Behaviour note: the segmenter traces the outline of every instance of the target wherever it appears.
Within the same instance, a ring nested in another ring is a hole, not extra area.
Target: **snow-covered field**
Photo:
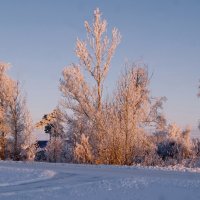
[[[166,169],[156,168],[127,167],[78,165],[70,164],[35,163],[11,162],[6,162],[0,161],[0,200],[33,200],[42,199],[49,200],[58,199],[63,200],[67,199],[74,200],[94,200],[98,199],[117,200],[169,200],[200,200],[200,176],[199,169],[195,169],[191,170],[179,167],[175,168],[164,168]]]

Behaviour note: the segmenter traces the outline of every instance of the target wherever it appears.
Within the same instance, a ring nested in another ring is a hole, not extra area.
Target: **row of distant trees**
[[[105,90],[104,83],[109,71],[111,60],[121,40],[120,32],[115,28],[112,31],[110,40],[107,34],[107,22],[101,18],[100,9],[94,10],[94,19],[91,26],[86,20],[85,25],[87,35],[86,40],[82,41],[78,39],[76,43],[76,48],[75,52],[80,62],[71,64],[63,70],[59,88],[62,95],[62,98],[55,110],[51,113],[44,115],[41,121],[36,124],[36,128],[44,128],[45,132],[51,136],[45,151],[45,160],[53,162],[69,162],[99,164],[110,164],[129,165],[133,164],[152,165],[162,165],[179,163],[186,159],[194,160],[199,157],[200,147],[200,140],[190,138],[190,129],[181,130],[176,124],[169,124],[162,113],[163,103],[166,99],[165,97],[152,97],[149,89],[150,79],[147,66],[141,63],[127,64],[117,82],[116,87],[112,94],[105,94]],[[31,135],[33,126],[32,126],[28,111],[25,105],[25,99],[22,95],[18,82],[14,81],[5,74],[6,66],[2,63],[2,77],[7,80],[2,82],[7,84],[1,88],[1,107],[0,128],[2,141],[1,145],[2,159],[6,159],[5,148],[8,140],[12,141],[12,159],[21,159],[23,154],[27,158],[35,153],[33,146],[34,142]],[[17,109],[15,114],[10,107],[11,103]],[[9,95],[10,87],[13,91]],[[15,99],[15,105],[11,99]]]

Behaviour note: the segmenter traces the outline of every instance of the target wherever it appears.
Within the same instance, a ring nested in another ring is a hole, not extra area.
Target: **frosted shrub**
[[[158,147],[157,152],[160,157],[164,160],[173,159],[177,160],[177,162],[181,162],[183,159],[190,158],[192,156],[192,152],[185,144],[175,140],[171,139],[168,139],[158,144]]]
[[[181,130],[175,123],[173,124],[168,125],[167,129],[162,133],[166,133],[161,137],[155,136],[157,139],[157,153],[162,159],[165,163],[166,164],[172,164],[181,163],[184,159],[193,158],[193,145],[190,138],[190,128],[186,128],[185,130]]]
[[[35,144],[30,145],[32,146],[24,145],[22,145],[22,149],[20,155],[22,160],[30,161],[34,161],[36,153],[36,148]]]
[[[46,155],[47,161],[52,162],[61,162],[63,161],[64,145],[63,140],[60,138],[54,138],[50,141],[49,141],[46,147]]]
[[[134,154],[133,158],[133,162],[134,164],[138,164],[146,166],[151,166],[160,165],[162,161],[161,160],[159,156],[157,155],[156,150],[156,146],[148,137],[144,137],[135,147],[133,152]]]
[[[178,150],[178,146],[176,142],[177,141],[169,140],[164,140],[164,141],[159,143],[158,145],[157,152],[160,157],[164,160],[171,158],[176,158],[176,156],[177,156],[179,152]]]
[[[193,150],[194,154],[196,157],[200,157],[200,139],[198,138],[194,138],[196,139],[193,139],[192,143],[193,141]]]
[[[93,159],[92,150],[88,140],[89,140],[89,137],[84,135],[83,133],[81,136],[81,140],[79,145],[77,142],[75,149],[74,154],[75,152],[75,160],[79,163],[92,163],[93,161]]]

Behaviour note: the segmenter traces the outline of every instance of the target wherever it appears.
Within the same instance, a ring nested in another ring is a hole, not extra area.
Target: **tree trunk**
[[[98,91],[98,111],[102,110],[101,109],[101,82],[100,79],[97,83]]]
[[[1,155],[1,159],[4,160],[6,159],[6,143],[5,134],[3,131],[1,141],[1,150],[2,148]]]
[[[14,160],[18,160],[19,159],[18,154],[18,147],[17,149],[18,142],[18,138],[17,131],[15,128],[14,142]]]

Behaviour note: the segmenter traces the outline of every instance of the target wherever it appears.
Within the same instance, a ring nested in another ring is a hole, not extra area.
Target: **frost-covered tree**
[[[34,148],[34,144],[35,140],[32,137],[32,128],[30,128],[31,124],[30,119],[26,105],[26,100],[21,90],[19,82],[14,80],[7,75],[6,71],[8,68],[8,64],[0,63],[0,129],[1,159],[5,159],[9,157],[17,160],[21,159],[21,155],[22,151],[24,152],[26,148],[29,148],[31,152]],[[32,156],[27,156],[30,157]]]
[[[26,107],[26,105],[24,105],[24,112],[23,116],[24,124],[23,133],[21,139],[21,150],[20,154],[22,158],[22,159],[27,160],[34,160],[36,152],[36,138],[33,134],[34,128],[33,122],[29,111]]]
[[[42,119],[37,123],[36,124],[36,128],[44,128],[44,132],[50,135],[50,140],[54,137],[62,137],[64,136],[64,132],[63,121],[64,121],[62,112],[61,111],[58,106],[57,108],[52,111],[51,113],[47,114],[44,115]]]
[[[59,162],[64,161],[65,157],[65,153],[66,138],[64,132],[64,128],[63,124],[64,118],[63,120],[63,115],[58,106],[57,108],[53,110],[54,111],[50,113],[43,116],[42,120],[36,124],[36,127],[39,128],[44,128],[45,133],[49,134],[50,135],[50,139],[48,142],[46,149],[46,156],[48,161],[53,162]]]
[[[67,67],[63,71],[63,77],[60,81],[60,90],[64,98],[62,104],[64,106],[66,113],[66,119],[68,123],[68,137],[72,139],[74,147],[79,143],[81,143],[81,138],[83,134],[87,137],[96,155],[98,155],[100,146],[100,141],[102,138],[102,133],[105,132],[102,122],[103,114],[102,108],[103,100],[102,101],[103,93],[103,84],[109,69],[112,56],[114,55],[115,50],[119,43],[121,37],[116,27],[112,31],[111,41],[106,34],[107,24],[106,20],[102,20],[100,10],[96,9],[94,12],[94,20],[92,25],[85,21],[85,26],[87,34],[87,38],[85,41],[77,40],[76,47],[76,54],[80,61],[79,64],[73,64]],[[83,71],[87,72],[87,74],[92,80],[90,86],[84,78]]]
[[[23,94],[18,81],[14,81],[12,87],[12,94],[9,100],[8,105],[8,118],[10,129],[10,134],[12,138],[13,142],[13,150],[12,155],[13,153],[13,159],[18,160],[22,158],[22,150],[23,152],[26,150],[30,149],[30,151],[34,151],[34,146],[35,140],[32,134],[33,134],[33,129],[31,120],[29,112],[26,105],[26,99]]]
[[[13,82],[12,89],[12,94],[13,94],[10,99],[8,105],[9,109],[8,112],[8,116],[10,128],[10,133],[13,139],[13,159],[18,160],[20,159],[21,141],[22,143],[21,138],[23,134],[24,125],[23,120],[23,106],[25,102],[25,100],[21,95],[20,91],[19,84],[18,82]]]
[[[101,19],[101,14],[98,8],[94,12],[94,20],[92,25],[85,21],[85,26],[87,33],[87,39],[84,41],[77,40],[76,47],[76,54],[79,59],[79,64],[73,64],[63,70],[63,76],[60,82],[60,89],[63,97],[62,105],[66,113],[66,119],[68,128],[67,133],[72,142],[75,160],[79,162],[90,162],[112,164],[132,164],[138,155],[140,155],[140,160],[144,160],[155,151],[155,147],[146,135],[146,131],[147,127],[154,126],[157,130],[162,129],[165,125],[165,119],[161,113],[162,105],[164,98],[151,98],[149,90],[149,78],[147,69],[143,66],[138,66],[134,65],[126,68],[119,81],[118,86],[113,96],[106,99],[103,93],[105,79],[109,70],[111,59],[120,41],[121,37],[117,29],[113,29],[111,41],[106,34],[107,22]],[[142,151],[146,157],[141,159]],[[90,80],[89,84],[86,80],[86,76]]]
[[[6,157],[6,144],[7,136],[10,130],[9,124],[7,118],[8,102],[10,98],[11,94],[11,89],[12,81],[10,77],[6,74],[7,70],[9,67],[9,65],[5,63],[1,62],[0,63],[0,153],[1,151],[0,156],[1,159],[5,159]]]
[[[120,42],[121,37],[117,29],[115,27],[112,31],[112,37],[110,41],[107,35],[106,36],[107,26],[107,21],[101,19],[101,13],[99,9],[97,8],[94,12],[94,19],[92,25],[88,25],[90,24],[86,21],[85,22],[85,26],[87,33],[87,39],[84,41],[77,40],[76,49],[76,54],[77,56],[80,60],[80,66],[86,70],[91,76],[95,82],[95,92],[97,100],[96,101],[96,105],[99,111],[101,109],[102,99],[103,86],[103,82],[105,79],[109,69],[111,60],[112,57],[115,52],[116,48]]]
[[[144,121],[147,117],[147,113],[149,97],[148,84],[148,76],[147,71],[143,68],[134,67],[126,70],[122,77],[119,81],[116,98],[118,106],[118,111],[120,119],[120,131],[124,137],[124,147],[125,163],[130,164],[133,155],[134,145],[139,142],[138,137],[142,136],[142,130],[140,127]]]
[[[150,142],[146,136],[147,128],[151,126],[157,127],[157,125],[161,123],[158,119],[163,119],[160,110],[162,107],[163,98],[151,98],[149,90],[149,78],[147,68],[141,65],[134,64],[125,68],[125,72],[121,74],[121,78],[119,79],[118,86],[115,92],[114,98],[111,102],[105,109],[104,113],[106,113],[107,117],[104,117],[104,123],[106,134],[104,137],[103,148],[101,148],[101,155],[105,160],[104,156],[106,155],[106,159],[109,164],[132,164],[140,156],[144,156],[144,149],[150,153],[155,152],[155,146]]]

